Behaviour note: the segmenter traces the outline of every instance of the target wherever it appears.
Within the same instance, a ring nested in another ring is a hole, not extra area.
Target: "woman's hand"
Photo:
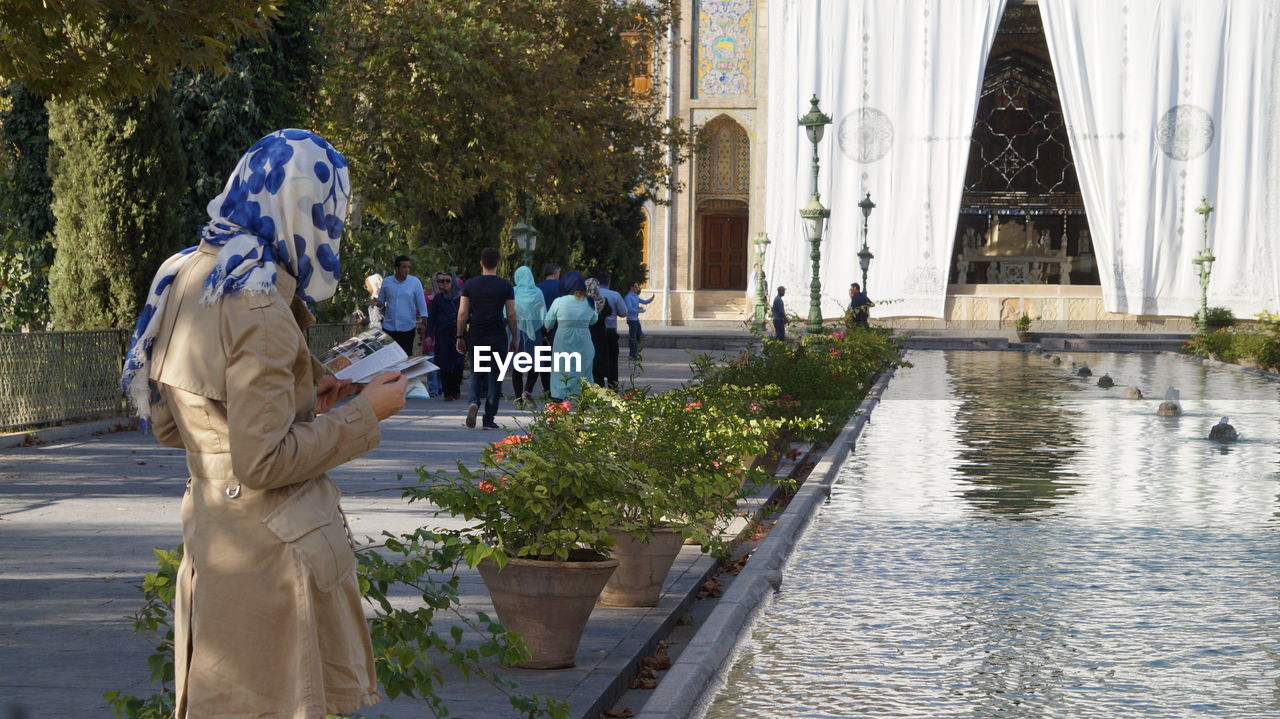
[[[405,402],[405,395],[407,380],[399,371],[392,371],[383,373],[375,377],[365,388],[362,393],[370,402],[376,415],[379,420],[384,420],[396,414],[403,409]]]
[[[350,394],[356,389],[352,384],[351,380],[340,380],[333,376],[327,374],[322,376],[317,385],[317,394],[315,406],[315,412],[320,415],[331,409],[336,403]]]

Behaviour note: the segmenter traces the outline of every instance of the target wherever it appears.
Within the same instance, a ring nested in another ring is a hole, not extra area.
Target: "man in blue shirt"
[[[383,313],[382,329],[398,343],[409,357],[415,354],[415,339],[428,314],[423,286],[417,277],[410,275],[410,258],[400,255],[395,258],[395,273],[384,279],[377,298]]]
[[[544,267],[544,280],[535,286],[543,293],[546,306],[549,309],[554,301],[562,295],[562,290],[560,280],[561,269],[559,265],[552,263],[547,263]],[[539,344],[551,346],[554,335],[554,330],[544,330],[540,332]],[[544,393],[550,396],[550,373],[540,373]]]
[[[864,327],[869,326],[869,309],[875,305],[862,290],[859,283],[851,283],[849,291],[850,301],[850,309],[853,315],[853,321],[857,324]]]
[[[639,355],[639,345],[642,335],[639,313],[646,311],[641,305],[647,305],[653,301],[654,295],[646,300],[639,297],[640,286],[638,282],[633,282],[630,287],[630,291],[625,298],[627,309],[626,315],[629,333],[629,357],[636,359]]]
[[[611,310],[611,314],[604,318],[604,340],[602,373],[605,386],[616,390],[618,384],[618,365],[619,339],[617,329],[617,317],[627,317],[627,305],[619,293],[608,287],[611,277],[609,272],[602,272],[596,276],[600,286],[599,293]]]

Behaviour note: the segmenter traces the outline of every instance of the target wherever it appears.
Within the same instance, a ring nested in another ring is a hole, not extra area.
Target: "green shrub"
[[[1208,328],[1215,329],[1230,327],[1236,325],[1236,319],[1233,313],[1229,308],[1223,307],[1209,307],[1206,312],[1205,318],[1205,322]]]

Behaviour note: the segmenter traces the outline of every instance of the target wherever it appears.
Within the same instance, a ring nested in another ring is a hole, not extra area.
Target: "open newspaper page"
[[[338,379],[349,379],[358,384],[366,384],[380,373],[399,370],[407,379],[427,374],[438,369],[427,356],[407,357],[404,351],[391,337],[381,330],[375,328],[364,332],[337,345],[320,357],[321,364]]]

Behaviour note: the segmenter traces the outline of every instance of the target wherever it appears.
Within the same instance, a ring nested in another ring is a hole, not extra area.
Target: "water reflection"
[[[894,380],[823,512],[800,543],[782,584],[709,712],[714,719],[816,717],[1095,718],[1125,716],[1273,717],[1280,711],[1280,412],[1275,382],[1153,355],[1076,355],[1098,374],[1109,372],[1119,386],[1107,391],[1037,357],[1008,353],[911,353],[913,365]],[[1165,385],[1182,390],[1184,416],[1168,421],[1153,414]],[[1208,427],[1227,414],[1244,439],[1226,449],[1206,439]],[[1153,400],[1120,400],[1120,388],[1135,383]]]
[[[1066,469],[1078,447],[1076,421],[1079,416],[1065,401],[1082,387],[1080,382],[1067,382],[1057,373],[1045,373],[1043,360],[1038,361],[1028,354],[1011,352],[991,353],[966,353],[945,354],[945,368],[960,406],[953,417],[961,447],[956,471],[973,487],[961,493],[979,509],[1000,514],[1028,515],[1050,509],[1060,499],[1073,493],[1074,475]],[[989,391],[996,382],[1016,389],[994,396]]]

